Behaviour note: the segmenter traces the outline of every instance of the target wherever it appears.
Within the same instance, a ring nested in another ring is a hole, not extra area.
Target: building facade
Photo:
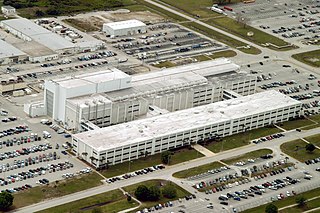
[[[104,23],[103,26],[102,31],[107,34],[107,35],[112,37],[123,36],[130,36],[130,35],[146,33],[147,31],[147,25],[142,22],[138,20],[127,20],[125,21],[116,22],[108,23]]]
[[[222,137],[270,125],[276,123],[287,121],[300,115],[302,107],[302,103],[276,91],[267,91],[263,92],[197,107],[148,118],[125,123],[94,130],[73,135],[72,143],[73,145],[73,151],[78,157],[83,159],[97,168],[124,162],[140,158],[146,154],[151,155],[159,153],[168,150],[181,147],[213,138],[218,136]]]

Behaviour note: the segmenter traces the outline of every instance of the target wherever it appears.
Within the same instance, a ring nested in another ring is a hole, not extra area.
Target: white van
[[[45,131],[43,131],[43,137],[46,138],[51,138],[51,134],[49,132]]]

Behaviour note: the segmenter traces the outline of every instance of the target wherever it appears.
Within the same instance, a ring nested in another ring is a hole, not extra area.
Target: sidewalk
[[[193,148],[199,152],[207,157],[210,157],[215,155],[215,153],[214,153],[202,146],[198,144],[194,144],[196,145],[192,145],[192,149]]]

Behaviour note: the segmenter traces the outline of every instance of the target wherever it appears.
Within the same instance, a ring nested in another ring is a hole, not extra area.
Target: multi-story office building
[[[202,140],[209,139],[217,135],[222,137],[266,126],[275,123],[287,121],[300,115],[301,111],[302,103],[276,91],[268,91],[260,93],[236,98],[192,108],[169,113],[102,128],[100,128],[90,131],[74,134],[72,139],[73,151],[76,155],[98,168],[107,164],[111,165],[135,159],[145,155],[146,152],[150,155],[191,144],[193,142],[197,143]]]
[[[45,103],[47,115],[63,123],[66,128],[77,131],[93,129],[95,125],[99,127],[103,127],[133,120],[143,117],[147,117],[153,114],[160,114],[171,112],[220,101],[231,97],[224,95],[224,90],[232,91],[242,95],[247,95],[255,93],[256,85],[256,78],[247,74],[239,73],[239,66],[226,59],[219,59],[212,61],[204,62],[166,69],[159,71],[129,76],[116,68],[95,73],[81,75],[70,78],[46,81],[45,86]],[[101,88],[106,88],[96,90],[100,84],[109,85]]]

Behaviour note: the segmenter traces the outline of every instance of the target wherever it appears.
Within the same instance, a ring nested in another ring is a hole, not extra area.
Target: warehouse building
[[[17,14],[16,13],[16,9],[13,7],[9,5],[3,5],[5,6],[1,6],[1,10],[3,14],[8,16],[13,15]]]
[[[34,41],[56,52],[61,54],[66,53],[71,53],[75,52],[76,47],[73,43],[58,35],[38,25],[32,21],[24,18],[15,19],[5,20],[0,22],[0,27],[14,35],[25,41]]]
[[[11,93],[15,94],[14,93],[16,92],[18,94],[22,92],[24,95],[24,91],[23,90],[27,88],[27,84],[23,80],[21,77],[17,77],[17,79],[1,80],[0,87],[0,94]]]
[[[96,73],[80,75],[69,78],[54,80],[49,80],[45,82],[45,100],[46,114],[55,120],[61,122],[67,129],[76,131],[89,130],[95,125],[102,127],[133,120],[143,117],[166,113],[220,101],[224,99],[225,90],[233,91],[241,95],[247,95],[255,93],[256,85],[256,78],[250,75],[239,73],[239,66],[226,59],[219,59],[217,60],[204,62],[182,66],[175,68],[165,69],[160,71],[134,75],[130,77],[121,71],[114,68],[110,70],[101,71]],[[115,81],[123,81],[124,83],[109,90],[103,90],[95,91],[103,78],[112,80],[103,82],[111,88]],[[103,75],[111,75],[108,77],[103,77]]]
[[[212,138],[218,135],[222,137],[266,126],[275,123],[287,121],[300,115],[302,106],[302,103],[276,91],[271,91],[263,92],[219,102],[201,106],[144,119],[134,121],[85,132],[74,134],[72,139],[73,151],[78,157],[83,159],[97,168],[103,167],[107,164],[112,165],[139,158],[145,155],[146,151],[150,156],[171,149],[177,148]]]
[[[108,23],[104,23],[103,26],[102,31],[111,37],[124,36],[130,36],[130,35],[146,33],[147,31],[147,25],[142,22],[138,20],[125,20],[127,21],[123,21]]]
[[[18,49],[10,44],[0,39],[0,66],[1,64],[3,65],[7,64],[16,63],[27,60],[28,58],[27,54]]]

